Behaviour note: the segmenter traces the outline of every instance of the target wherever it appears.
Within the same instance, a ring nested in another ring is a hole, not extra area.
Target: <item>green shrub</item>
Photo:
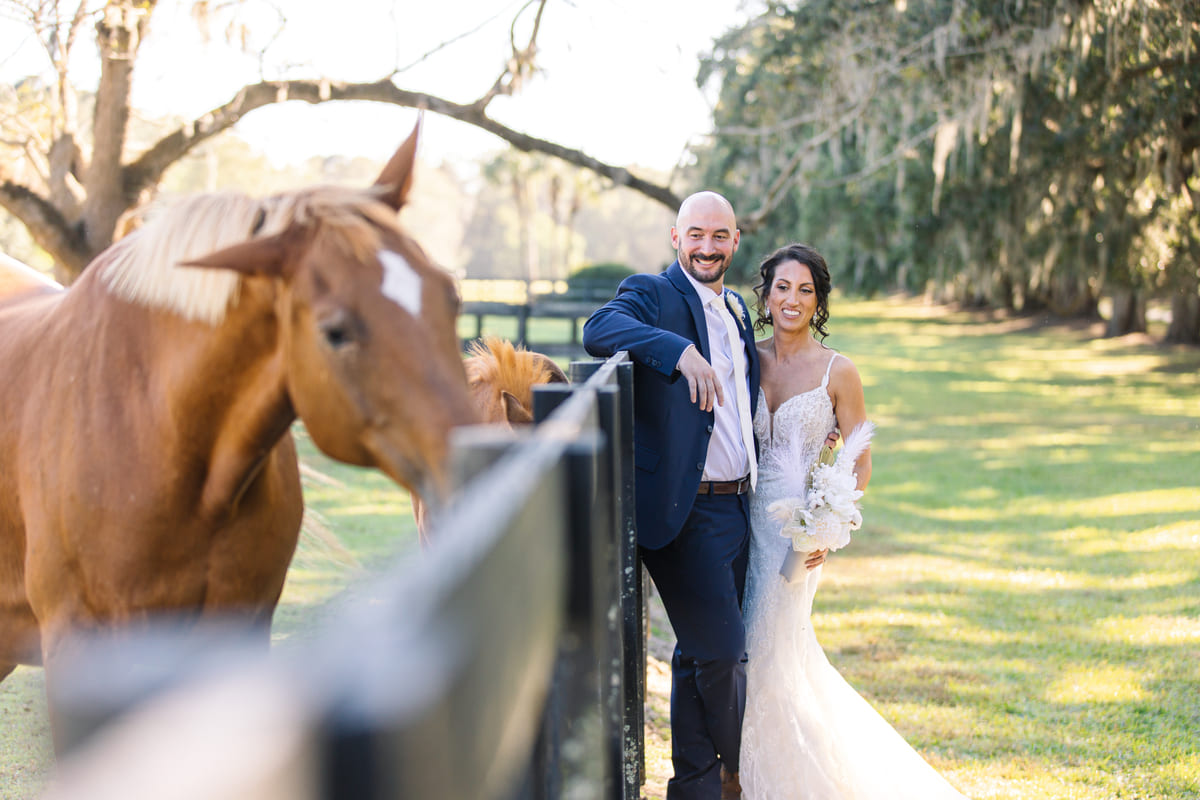
[[[613,262],[601,262],[582,267],[567,277],[568,286],[582,285],[593,286],[604,284],[610,284],[614,288],[626,277],[635,274],[635,270],[624,264]]]

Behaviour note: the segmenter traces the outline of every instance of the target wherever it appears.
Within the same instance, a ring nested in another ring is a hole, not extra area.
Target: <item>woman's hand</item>
[[[806,569],[811,570],[822,564],[826,561],[826,557],[828,553],[828,549],[824,549],[809,553],[806,558],[805,565]]]

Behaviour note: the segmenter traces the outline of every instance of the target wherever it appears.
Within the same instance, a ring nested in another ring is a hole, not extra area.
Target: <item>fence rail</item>
[[[225,629],[200,634],[167,627],[157,636],[139,634],[93,642],[70,677],[52,687],[66,754],[47,798],[201,798],[212,800],[324,798],[502,800],[545,798],[637,798],[642,781],[645,638],[633,523],[632,367],[623,353],[604,362],[572,363],[573,386],[545,386],[535,393],[535,428],[517,433],[479,427],[459,431],[452,446],[459,499],[436,521],[432,547],[358,588],[310,643],[266,653]]]
[[[582,357],[584,353],[580,337],[581,323],[615,294],[616,284],[614,280],[603,279],[594,281],[577,280],[552,291],[534,291],[532,286],[527,286],[519,292],[510,290],[507,296],[479,290],[480,280],[473,283],[474,290],[463,305],[461,316],[474,322],[474,334],[463,341],[464,346],[473,338],[477,339],[484,333],[486,317],[514,318],[516,331],[510,338],[518,344],[550,356]],[[569,321],[569,328],[565,344],[559,336],[553,341],[542,342],[530,339],[530,322],[534,319],[556,319]]]
[[[612,296],[610,292],[608,296],[601,300],[583,299],[560,299],[553,296],[539,298],[527,303],[510,303],[487,301],[464,302],[461,315],[474,320],[474,333],[464,343],[483,335],[486,317],[513,317],[516,323],[516,332],[511,338],[514,343],[550,356],[580,357],[584,354],[580,336],[581,323]],[[570,324],[566,342],[547,342],[531,341],[529,334],[529,320],[538,318],[567,320]]]

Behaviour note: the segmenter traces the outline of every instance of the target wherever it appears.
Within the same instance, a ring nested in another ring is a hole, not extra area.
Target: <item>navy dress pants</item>
[[[717,800],[720,796],[720,766],[737,773],[746,690],[745,630],[741,610],[748,559],[749,535],[749,495],[700,495],[678,537],[659,550],[640,549],[641,557],[661,597],[678,641],[672,660],[671,716],[673,776],[668,785],[667,800]]]

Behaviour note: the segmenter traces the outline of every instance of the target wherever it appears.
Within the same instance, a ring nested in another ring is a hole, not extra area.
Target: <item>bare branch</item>
[[[486,27],[507,11],[507,9],[501,9],[495,14],[487,18],[471,29],[449,39],[432,48],[402,67],[398,67],[393,71],[392,76],[405,72],[422,63],[438,52],[461,40],[474,34]]]
[[[51,202],[27,187],[9,180],[0,181],[0,206],[22,222],[38,245],[48,252],[59,264],[76,265],[80,268],[90,259],[91,254],[81,230],[71,225]]]
[[[493,88],[473,104],[459,104],[434,95],[401,89],[392,82],[392,76],[373,82],[351,83],[317,79],[264,81],[244,86],[226,103],[167,134],[130,162],[121,161],[128,119],[129,75],[156,0],[105,4],[97,29],[101,60],[101,78],[97,93],[91,164],[83,165],[83,154],[72,131],[51,123],[53,138],[43,148],[28,140],[10,143],[50,158],[47,165],[34,158],[48,187],[44,196],[25,182],[35,177],[8,173],[0,163],[0,204],[25,224],[37,242],[69,272],[76,273],[110,241],[120,216],[138,207],[160,182],[166,170],[198,145],[235,125],[244,115],[260,107],[295,99],[314,104],[340,100],[374,101],[430,111],[486,130],[521,151],[548,155],[587,170],[619,186],[626,186],[674,210],[681,201],[667,185],[659,185],[574,149],[516,131],[491,119],[486,112],[489,101],[498,94],[511,94],[534,72],[540,26],[548,0],[525,0],[510,30],[511,58]],[[69,23],[59,16],[57,3],[30,2],[22,6],[32,17],[40,14],[38,32],[52,58],[68,49],[89,17],[86,0],[80,0]],[[517,21],[531,9],[535,15],[524,46],[517,44]],[[75,180],[82,175],[83,187]]]
[[[383,102],[410,108],[427,110],[486,130],[522,151],[543,153],[592,171],[619,185],[629,187],[673,209],[677,208],[680,200],[670,189],[639,178],[624,168],[606,164],[578,150],[566,147],[516,131],[490,118],[478,103],[467,105],[455,103],[433,95],[401,89],[387,79],[371,83],[339,83],[311,80],[265,82],[244,87],[234,99],[164,137],[127,167],[123,187],[127,208],[135,202],[141,192],[155,184],[170,165],[200,143],[230,128],[243,116],[256,108],[289,100],[301,100],[312,104],[341,100],[357,100]]]
[[[532,31],[527,45],[523,49],[517,46],[515,29],[521,15],[535,0],[529,0],[516,15],[510,27],[510,41],[513,53],[504,71],[485,95],[476,102],[477,107],[484,108],[498,95],[511,95],[518,90],[522,82],[535,71],[536,41],[547,0],[536,0],[538,6]]]

